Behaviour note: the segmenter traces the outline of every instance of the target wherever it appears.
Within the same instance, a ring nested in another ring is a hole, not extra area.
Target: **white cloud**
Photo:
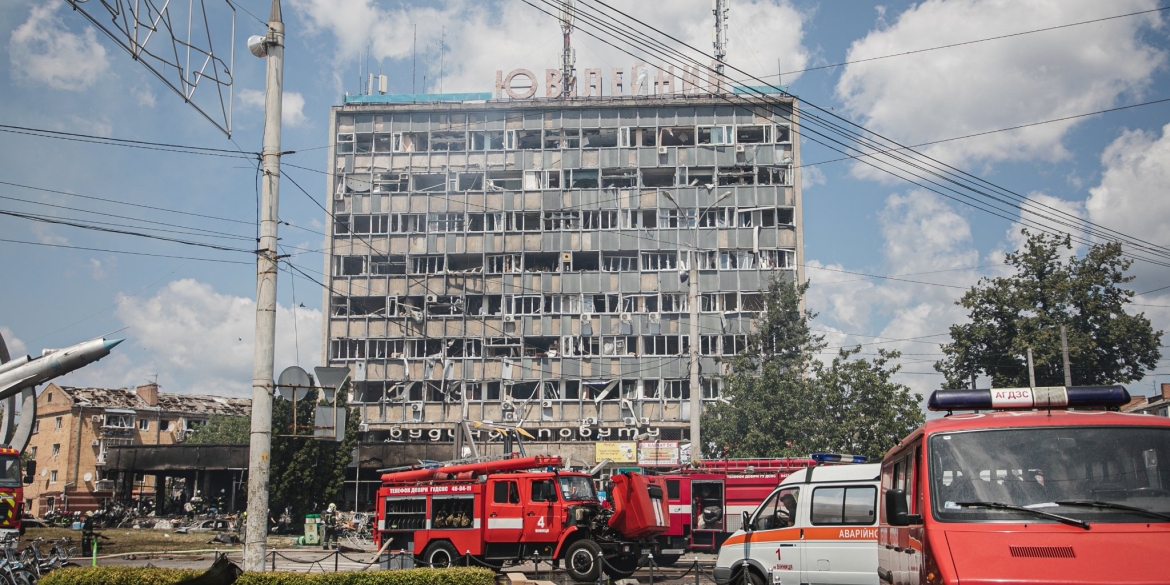
[[[302,14],[314,34],[330,34],[336,41],[334,62],[339,65],[350,63],[366,50],[368,42],[374,59],[411,60],[414,26],[418,25],[419,91],[437,91],[440,65],[438,46],[445,32],[446,53],[443,60],[443,91],[492,91],[497,71],[524,67],[540,74],[544,68],[559,68],[561,32],[554,19],[521,2],[481,3],[464,0],[442,0],[434,6],[380,7],[370,0],[359,0],[340,4],[331,0],[292,0],[291,5]],[[775,75],[777,64],[785,71],[804,69],[810,56],[802,44],[805,16],[785,0],[745,0],[732,6],[728,62],[756,76]],[[709,0],[676,0],[665,4],[617,0],[611,5],[708,53],[712,52],[711,34],[714,18]],[[572,42],[577,49],[577,68],[624,68],[627,72],[636,59],[608,45],[613,40],[594,29],[583,12]],[[620,15],[616,16],[626,25],[641,26]],[[589,37],[587,31],[597,33],[604,41]],[[795,74],[784,79],[788,83],[800,75]],[[410,91],[408,85],[397,90]]]
[[[156,375],[166,391],[207,394],[249,396],[251,392],[255,314],[255,299],[219,294],[210,285],[190,279],[172,281],[151,298],[121,296],[115,316],[128,328],[124,334],[129,341],[116,348],[111,356],[70,376],[66,383],[81,383],[103,387],[120,387],[140,384]],[[298,364],[307,369],[320,364],[321,312],[299,307],[296,312],[296,330],[299,334],[299,362],[291,307],[279,306],[277,313],[275,376],[285,367]]]
[[[850,113],[872,130],[910,145],[1103,109],[1117,103],[1122,95],[1139,93],[1147,86],[1153,72],[1166,62],[1166,51],[1143,40],[1144,30],[1162,25],[1161,15],[1150,14],[895,58],[848,65],[835,90]],[[1091,0],[927,0],[904,11],[891,26],[873,31],[852,45],[846,58],[856,60],[1156,8],[1157,0],[1119,0],[1108,3]],[[927,147],[926,153],[952,164],[994,162],[1004,160],[1059,160],[1068,155],[1061,141],[1076,121],[1044,125]],[[857,165],[858,172],[875,177],[877,172]]]
[[[1094,222],[1161,246],[1170,246],[1170,180],[1170,123],[1162,129],[1161,137],[1154,132],[1126,131],[1107,147],[1102,156],[1102,162],[1105,168],[1100,184],[1090,190],[1091,195],[1084,205]]]
[[[283,95],[282,104],[282,124],[291,127],[300,127],[308,121],[304,113],[305,99],[301,93],[286,90]],[[241,89],[237,94],[242,106],[263,111],[265,103],[265,91],[250,89]]]
[[[14,77],[21,81],[44,84],[55,89],[81,91],[94,84],[110,67],[105,48],[98,41],[95,29],[88,27],[80,35],[71,32],[57,13],[63,2],[33,4],[28,20],[14,30],[9,42],[9,51]]]
[[[2,336],[5,344],[11,357],[16,357],[27,354],[27,348],[25,343],[15,335],[15,334],[8,326],[0,326],[0,336]]]
[[[138,104],[144,107],[153,108],[156,104],[156,96],[149,86],[143,86],[139,87],[134,87],[130,89],[130,93]]]

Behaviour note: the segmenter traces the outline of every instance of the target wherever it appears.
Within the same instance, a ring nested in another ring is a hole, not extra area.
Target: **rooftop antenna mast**
[[[574,9],[572,0],[563,0],[560,12],[561,27],[563,34],[562,77],[562,88],[561,97],[566,99],[576,93],[575,74],[575,52],[571,45],[571,34],[573,27],[573,13]]]
[[[417,77],[417,23],[412,26],[414,30],[413,37],[412,60],[412,94],[417,94],[417,89],[416,85]]]
[[[726,49],[728,41],[728,19],[730,0],[713,0],[713,10],[715,17],[715,28],[713,32],[714,55],[717,62],[715,67],[718,77],[722,78],[724,74],[724,67],[726,55]]]

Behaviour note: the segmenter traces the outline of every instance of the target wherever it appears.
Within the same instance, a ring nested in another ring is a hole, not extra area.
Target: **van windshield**
[[[930,439],[929,452],[932,510],[936,518],[946,521],[1050,521],[1011,507],[1022,507],[1090,522],[1170,522],[1170,428],[1117,427],[1062,427],[972,431],[937,434]],[[974,505],[979,503],[1007,505],[994,507]]]
[[[0,487],[17,487],[21,486],[21,468],[19,456],[2,456],[0,459]]]

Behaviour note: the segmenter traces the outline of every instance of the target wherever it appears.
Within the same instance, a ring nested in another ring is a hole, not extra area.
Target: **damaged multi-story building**
[[[689,442],[694,392],[706,403],[720,399],[722,360],[744,349],[770,277],[802,278],[803,252],[795,102],[788,96],[672,91],[664,84],[618,96],[535,99],[536,81],[515,100],[513,73],[498,83],[498,94],[350,96],[331,115],[328,249],[324,350],[330,365],[350,365],[366,443],[450,443],[462,419],[523,427],[538,449],[594,461],[594,442],[648,440]],[[692,351],[700,371],[698,387],[691,384]],[[691,268],[697,269],[698,294],[690,295]],[[590,81],[590,93],[600,85],[600,75]]]

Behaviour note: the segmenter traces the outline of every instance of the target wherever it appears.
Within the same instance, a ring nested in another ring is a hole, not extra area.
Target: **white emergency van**
[[[816,466],[794,473],[782,482],[753,513],[744,512],[743,527],[724,542],[714,569],[714,578],[719,585],[860,584],[877,584],[878,495],[880,482],[880,463],[832,466]]]

